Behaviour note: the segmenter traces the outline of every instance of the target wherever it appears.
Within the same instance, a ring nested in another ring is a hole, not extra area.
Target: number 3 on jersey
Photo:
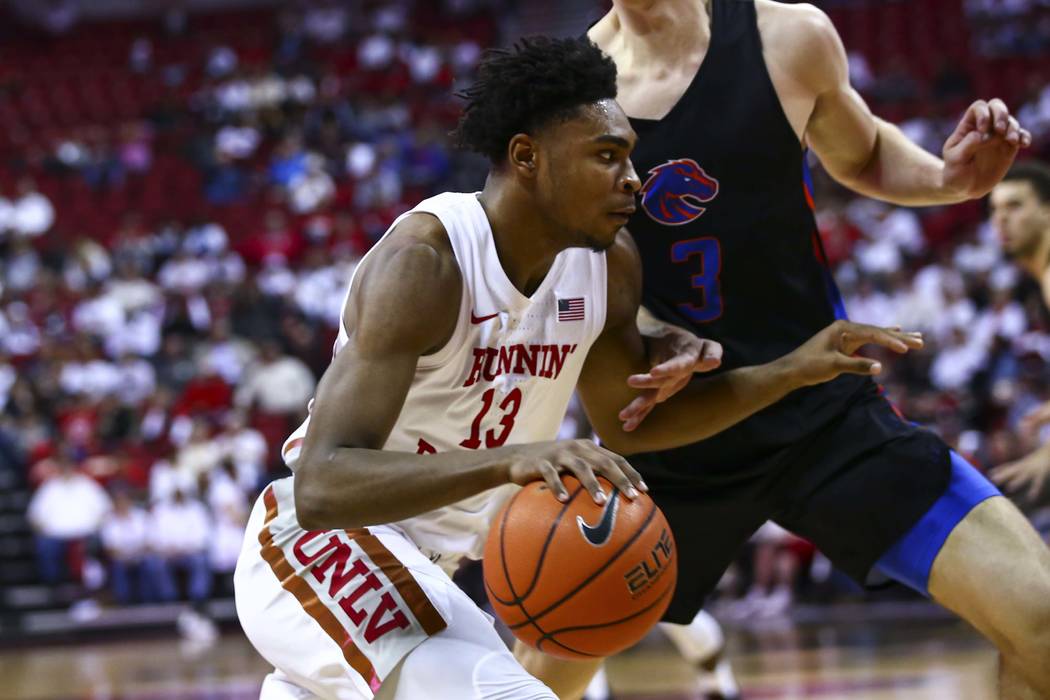
[[[678,309],[694,322],[701,323],[714,321],[722,316],[723,304],[720,287],[721,253],[719,241],[712,236],[675,242],[671,248],[671,258],[673,262],[683,264],[688,263],[697,264],[701,273],[690,276],[691,287],[700,290],[700,304],[690,302],[678,304]],[[694,257],[700,259],[693,262]]]

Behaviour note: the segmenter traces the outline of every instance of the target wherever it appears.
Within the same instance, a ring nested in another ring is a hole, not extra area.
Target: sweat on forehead
[[[548,126],[557,126],[577,137],[607,141],[614,145],[630,146],[637,139],[628,119],[618,104],[613,99],[605,99],[579,107],[571,118]]]

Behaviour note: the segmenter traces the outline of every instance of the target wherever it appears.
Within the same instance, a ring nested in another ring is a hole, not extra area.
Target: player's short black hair
[[[1022,181],[1030,183],[1040,201],[1045,204],[1050,203],[1050,166],[1042,162],[1034,160],[1027,160],[1015,163],[1004,176],[1003,181]]]
[[[488,52],[480,64],[475,82],[456,95],[467,101],[462,116],[452,135],[458,146],[486,155],[495,165],[505,161],[508,142],[516,133],[531,133],[554,121],[571,118],[579,107],[616,96],[616,67],[612,60],[586,37],[561,39],[535,36],[521,39],[511,49],[498,49]]]

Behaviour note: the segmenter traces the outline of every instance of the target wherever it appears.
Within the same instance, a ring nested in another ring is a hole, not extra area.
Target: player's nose
[[[635,194],[640,190],[641,186],[640,179],[634,167],[632,162],[628,159],[621,186],[624,192]]]

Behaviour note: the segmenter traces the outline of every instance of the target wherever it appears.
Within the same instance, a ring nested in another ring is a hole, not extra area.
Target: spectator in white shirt
[[[218,468],[208,476],[205,496],[213,518],[211,532],[209,556],[212,570],[217,573],[229,575],[233,573],[242,547],[249,510],[249,506],[246,493],[237,482],[237,476],[233,462],[226,458]]]
[[[197,499],[186,496],[181,490],[176,490],[171,500],[154,504],[149,521],[149,535],[150,553],[145,559],[153,594],[162,601],[175,601],[178,596],[174,575],[175,571],[184,571],[187,577],[187,593],[190,600],[196,604],[203,604],[210,595],[212,580],[208,559],[210,540],[211,519],[203,503]]]
[[[335,193],[335,185],[330,175],[326,172],[324,159],[319,155],[311,153],[306,158],[304,171],[292,177],[289,183],[290,200],[293,211],[298,214],[308,214],[322,208],[331,200]]]
[[[264,413],[292,417],[298,417],[304,414],[308,402],[313,393],[316,381],[310,369],[299,359],[283,353],[275,340],[267,340],[262,343],[261,354],[257,362],[249,369],[247,378],[236,391],[234,404],[243,409],[249,409],[254,406]]]
[[[111,295],[98,293],[100,289],[94,288],[92,294],[81,301],[74,307],[72,320],[74,328],[77,332],[86,333],[103,338],[120,333],[126,321],[126,312],[117,299]]]
[[[114,507],[102,524],[100,536],[102,545],[108,559],[111,585],[114,598],[120,604],[151,600],[152,591],[143,585],[142,562],[147,550],[148,517],[145,510],[135,505],[127,492],[121,490],[114,493]]]
[[[179,449],[175,462],[175,467],[182,479],[195,483],[202,474],[208,474],[218,466],[223,456],[223,451],[219,443],[210,437],[210,428],[207,422],[200,418],[194,418],[189,441]]]
[[[255,493],[266,467],[268,448],[265,438],[259,431],[248,425],[246,413],[234,409],[227,414],[224,431],[216,439],[220,445],[227,460],[231,461],[234,467],[236,482],[245,493]]]
[[[120,382],[117,388],[117,394],[123,404],[127,406],[138,406],[142,404],[154,393],[156,386],[156,374],[154,368],[147,360],[130,353],[125,353],[116,366],[120,376]]]
[[[210,281],[211,275],[210,267],[206,261],[192,256],[185,250],[179,250],[171,259],[162,266],[158,274],[158,280],[163,288],[185,295],[189,295],[197,293]]]
[[[964,327],[956,326],[946,346],[938,352],[930,368],[930,379],[932,384],[939,389],[946,391],[963,391],[975,375],[987,361],[988,351],[978,343],[969,338]]]
[[[35,237],[46,233],[53,225],[55,218],[55,210],[50,200],[36,189],[35,181],[31,178],[25,176],[17,183],[18,198],[12,203],[11,228],[19,235],[26,237]]]
[[[127,315],[138,309],[157,306],[163,301],[163,297],[158,286],[152,281],[142,276],[134,257],[126,256],[116,259],[116,276],[106,281],[105,286],[105,296],[117,303]]]
[[[239,160],[248,158],[254,154],[261,140],[261,135],[248,116],[243,116],[237,123],[225,126],[218,131],[215,138],[215,149],[220,156],[234,160]]]
[[[36,550],[41,578],[45,583],[56,584],[71,578],[79,578],[80,571],[70,571],[67,565],[71,546],[81,546],[87,539],[96,536],[104,518],[111,508],[110,499],[102,487],[91,479],[78,472],[74,463],[66,454],[56,457],[57,474],[46,480],[33,495],[28,506],[27,518],[36,535]]]

